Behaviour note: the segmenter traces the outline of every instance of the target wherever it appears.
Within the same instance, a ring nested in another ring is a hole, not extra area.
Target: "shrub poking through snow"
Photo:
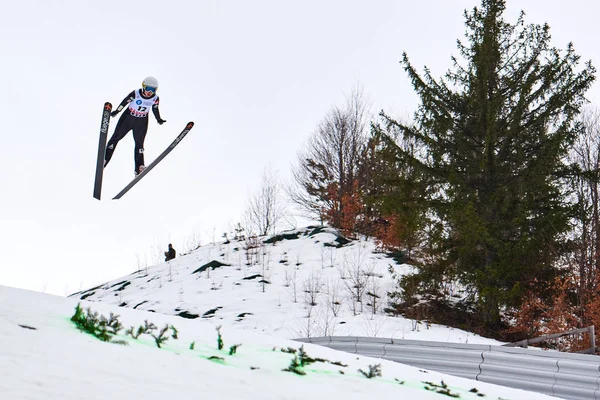
[[[470,393],[474,393],[477,394],[478,397],[485,397],[486,395],[482,393],[479,392],[477,388],[473,388],[469,390]]]
[[[167,323],[161,330],[158,336],[153,334],[150,335],[155,339],[155,342],[158,348],[161,348],[161,345],[169,339],[169,337],[165,335],[169,329],[169,325]]]
[[[158,335],[155,335],[154,332],[157,328],[155,324],[145,319],[144,325],[140,325],[137,329],[132,326],[124,332],[128,335],[137,340],[142,334],[146,334],[153,337],[158,348],[168,340],[169,336],[166,335],[168,330],[171,329],[171,338],[178,339],[178,331],[174,326],[166,324],[164,328],[160,331]],[[113,341],[111,342],[125,344],[128,342],[122,341]],[[117,318],[111,314],[111,318]]]
[[[297,350],[293,348],[289,347],[287,348],[283,349],[282,347],[281,352],[292,354],[296,354]]]
[[[382,375],[381,371],[381,367],[380,363],[375,365],[369,365],[369,370],[370,371],[366,372],[361,369],[357,371],[361,373],[367,378],[371,379],[375,377],[381,377]]]
[[[169,328],[171,329],[172,333],[171,337],[176,340],[178,339],[178,331],[175,327],[171,325]]]
[[[300,360],[297,355],[295,355],[291,362],[289,367],[283,370],[283,371],[292,372],[298,375],[306,375],[306,374],[302,369],[302,365]]]
[[[447,384],[442,380],[440,385],[430,382],[422,382],[426,385],[423,387],[427,390],[437,392],[435,393],[443,394],[450,397],[455,398],[460,398],[460,394],[452,393],[449,388]]]
[[[335,362],[330,362],[331,364],[343,367],[347,367],[348,365],[341,363],[343,362],[337,361],[333,361]]]
[[[348,366],[338,361],[333,362],[326,359],[320,358],[314,358],[308,355],[305,351],[302,345],[298,350],[290,347],[285,348],[281,348],[280,351],[286,353],[295,355],[291,362],[289,367],[283,371],[293,372],[299,375],[305,375],[301,368],[305,366],[316,362],[327,363],[343,367],[347,367]],[[272,351],[276,351],[275,347]],[[343,370],[339,372],[343,374]]]
[[[138,339],[142,334],[145,334],[152,335],[152,332],[157,329],[156,325],[155,325],[147,320],[144,320],[144,326],[140,325],[137,330],[132,326],[124,333],[127,335],[131,335],[134,339]]]
[[[218,333],[217,344],[218,350],[222,350],[224,346],[224,341],[223,343],[221,332],[220,333],[221,326],[217,326],[219,327],[216,327],[217,335]]]
[[[220,325],[215,328],[217,332],[217,346],[218,350],[222,351],[224,347],[224,343],[221,332],[221,325]],[[228,355],[232,355],[236,354],[237,348],[242,345],[240,344],[237,344],[230,346]]]
[[[286,353],[295,354],[291,362],[289,367],[282,371],[292,372],[299,375],[303,375],[307,374],[301,369],[304,367],[315,362],[321,362],[325,363],[330,361],[324,359],[318,358],[316,359],[309,356],[305,351],[303,345],[297,350],[291,348],[283,349],[282,347],[281,351]]]
[[[229,355],[233,355],[236,354],[237,350],[238,347],[242,345],[240,344],[235,344],[237,345],[230,346],[229,353]]]
[[[110,313],[109,319],[95,312],[93,312],[88,307],[85,313],[78,302],[75,310],[75,314],[71,317],[71,321],[82,331],[86,332],[103,341],[108,342],[112,342],[112,337],[118,333],[122,328],[122,326],[118,319],[118,315]]]
[[[318,360],[316,360],[308,355],[304,350],[303,346],[301,346],[298,352],[298,356],[300,361],[301,366],[303,367],[310,364]]]

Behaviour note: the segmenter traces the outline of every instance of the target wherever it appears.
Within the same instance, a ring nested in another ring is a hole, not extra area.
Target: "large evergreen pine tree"
[[[407,152],[393,140],[384,127],[377,132],[395,152],[398,161],[414,166],[426,180],[428,197],[422,199],[437,229],[429,229],[438,233],[428,251],[434,261],[422,266],[457,278],[470,289],[481,318],[490,328],[501,322],[500,310],[503,305],[518,305],[525,285],[535,278],[545,280],[554,275],[561,252],[561,242],[569,228],[569,205],[560,180],[567,169],[565,154],[581,130],[575,119],[584,101],[584,94],[595,79],[595,70],[589,62],[582,68],[571,44],[563,52],[551,47],[549,25],[525,25],[523,12],[514,25],[503,20],[505,0],[482,0],[481,6],[465,13],[467,31],[466,42],[457,42],[461,58],[452,58],[454,65],[442,79],[434,79],[427,68],[421,77],[404,53],[402,63],[421,99],[414,126],[408,126],[383,115],[386,124],[402,131],[405,138],[419,144],[423,152]]]

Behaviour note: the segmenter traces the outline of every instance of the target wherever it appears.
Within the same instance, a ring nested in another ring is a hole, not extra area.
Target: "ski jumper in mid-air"
[[[144,142],[148,127],[148,116],[151,109],[158,123],[161,125],[167,121],[161,118],[159,110],[159,98],[156,93],[158,88],[158,82],[156,78],[152,77],[148,77],[143,80],[141,89],[134,90],[125,97],[116,110],[111,113],[111,117],[114,117],[127,106],[127,110],[123,113],[118,121],[114,132],[107,144],[104,160],[104,167],[108,164],[119,141],[125,137],[128,132],[132,130],[135,143],[134,155],[135,167],[135,175],[137,175],[145,169],[144,160]]]

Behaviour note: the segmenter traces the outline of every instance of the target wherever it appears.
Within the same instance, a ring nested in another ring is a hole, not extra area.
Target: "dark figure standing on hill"
[[[165,261],[168,261],[175,258],[176,256],[176,252],[174,248],[173,249],[172,244],[169,244],[168,246],[169,250],[164,253],[165,255]]]
[[[166,121],[161,118],[159,110],[159,98],[156,93],[158,88],[158,82],[156,78],[152,77],[146,77],[142,83],[142,88],[133,91],[127,95],[117,108],[116,110],[111,113],[111,117],[114,117],[127,106],[127,109],[121,116],[117,123],[115,130],[106,147],[104,166],[108,164],[119,141],[124,138],[127,133],[132,130],[135,143],[134,155],[135,167],[135,175],[141,173],[145,167],[144,162],[144,142],[148,127],[148,118],[149,112],[151,109],[157,121],[161,125]]]

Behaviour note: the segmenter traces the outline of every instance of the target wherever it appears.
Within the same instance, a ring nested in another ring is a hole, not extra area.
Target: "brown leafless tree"
[[[369,126],[369,105],[361,89],[355,89],[347,99],[347,103],[343,108],[333,107],[319,124],[316,131],[310,139],[306,147],[298,155],[299,164],[293,170],[293,186],[288,190],[291,200],[301,208],[305,216],[323,221],[325,217],[324,210],[330,210],[333,217],[330,223],[335,227],[339,227],[342,210],[331,209],[342,204],[343,196],[352,192],[357,178],[361,155],[367,142],[367,133]]]

